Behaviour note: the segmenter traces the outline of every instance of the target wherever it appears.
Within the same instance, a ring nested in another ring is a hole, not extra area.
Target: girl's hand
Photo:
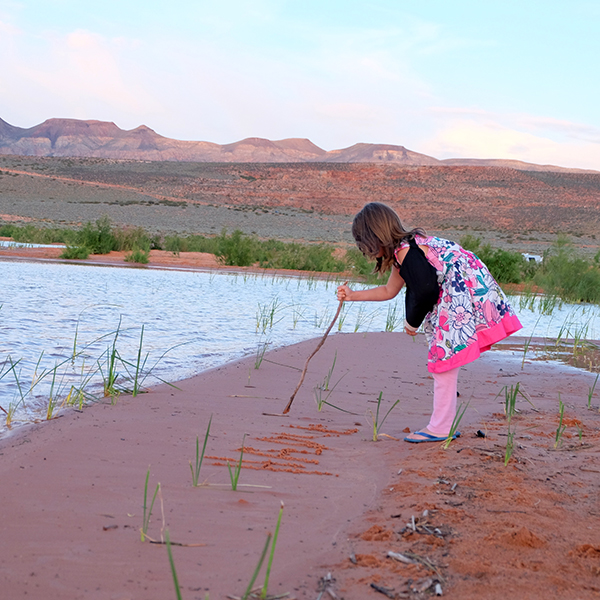
[[[412,327],[405,319],[404,325],[405,329],[405,333],[413,337],[417,335],[417,332],[418,328],[416,328]]]
[[[341,285],[337,288],[337,297],[338,301],[341,301],[350,300],[350,295],[352,294],[352,290],[345,284]]]

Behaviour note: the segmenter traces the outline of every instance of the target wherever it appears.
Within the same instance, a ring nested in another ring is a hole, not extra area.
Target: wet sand
[[[163,599],[176,597],[165,545],[140,541],[145,476],[150,468],[149,495],[161,484],[147,534],[159,542],[168,528],[174,557],[183,599],[219,599],[244,593],[269,532],[274,530],[281,501],[285,504],[268,592],[297,598],[333,597],[351,599],[395,597],[426,598],[439,581],[445,597],[458,598],[597,598],[600,593],[600,418],[597,391],[588,410],[587,397],[595,375],[555,363],[524,361],[516,350],[492,351],[460,371],[461,400],[470,404],[459,427],[463,435],[445,450],[438,444],[410,444],[400,441],[406,431],[426,425],[431,406],[432,382],[425,368],[426,346],[422,335],[413,340],[401,333],[333,334],[310,363],[307,376],[288,417],[264,415],[282,412],[317,339],[269,352],[257,371],[254,356],[201,374],[171,387],[162,385],[142,395],[68,411],[52,421],[21,427],[0,441],[0,498],[3,508],[0,557],[1,598],[67,599]],[[507,426],[503,412],[502,388],[519,382],[535,407],[518,397],[514,457],[504,466]],[[345,375],[327,400],[347,413],[327,405],[319,412],[311,391],[326,375],[338,352],[333,382]],[[193,488],[188,461],[194,459],[197,435],[201,446],[211,414],[212,424],[200,478],[204,485]],[[400,399],[381,430],[378,443],[372,440],[372,417],[380,391],[383,395],[382,411]],[[238,491],[231,491],[227,466],[238,462],[243,439],[245,448]],[[565,406],[565,434],[555,450],[559,395]],[[410,565],[386,557],[389,550],[414,557]],[[264,565],[256,583],[263,584]]]

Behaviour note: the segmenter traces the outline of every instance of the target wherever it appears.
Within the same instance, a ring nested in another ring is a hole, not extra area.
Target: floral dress
[[[451,241],[435,237],[425,237],[416,235],[417,245],[428,246],[427,259],[436,270],[440,287],[440,297],[437,303],[424,319],[423,328],[429,343],[428,368],[430,372],[444,372],[474,361],[494,344],[519,330],[522,326],[501,289],[483,262],[475,255]],[[408,242],[403,242],[398,250],[408,248]]]

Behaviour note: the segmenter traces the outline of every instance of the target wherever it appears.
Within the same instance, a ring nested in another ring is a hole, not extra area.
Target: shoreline
[[[63,248],[0,248],[0,260],[6,260],[56,263],[129,268],[174,270],[200,272],[207,272],[220,271],[231,273],[269,274],[274,277],[280,276],[293,277],[308,277],[320,279],[347,278],[350,274],[346,272],[333,273],[327,272],[261,268],[257,266],[244,267],[223,265],[214,254],[195,252],[181,252],[178,256],[171,252],[158,250],[151,250],[149,256],[150,260],[148,264],[143,264],[126,262],[124,258],[130,252],[118,251],[113,251],[105,255],[91,255],[86,259],[65,259],[59,258]]]
[[[278,281],[278,277],[308,276],[314,279],[320,279],[314,275],[322,275],[322,279],[326,280],[340,274],[324,273],[316,274],[304,272],[269,269],[227,267],[221,266],[213,255],[200,253],[184,253],[184,256],[175,256],[171,253],[162,251],[153,251],[155,261],[153,265],[140,265],[142,269],[172,270],[211,273],[211,283],[214,272],[229,273],[252,273],[259,277],[273,278]],[[567,346],[553,348],[552,337],[523,339],[512,337],[511,341],[518,345],[530,347],[529,354],[534,355],[539,359],[540,355],[557,361],[557,363],[570,364],[575,367],[586,368],[590,365],[588,370],[593,370],[592,364],[600,365],[600,356],[598,340],[584,340],[588,347],[581,357],[576,355],[575,349],[570,357]],[[7,251],[14,255],[7,257],[0,256],[0,260],[24,261],[57,264],[65,263],[92,266],[121,266],[127,268],[136,268],[137,266],[121,261],[126,252],[113,252],[109,255],[95,255],[92,260],[84,260],[72,261],[48,257],[47,254],[57,253],[62,250],[55,248],[19,248],[17,257],[13,248]],[[204,363],[198,366],[192,359],[193,368],[188,368],[184,373],[177,371],[176,375],[172,369],[167,373],[155,378],[164,381],[177,382],[199,374],[216,367],[226,365],[232,360],[239,360],[244,357],[244,353],[240,352],[223,356],[216,352],[218,359],[210,364]],[[44,419],[46,407],[40,405],[36,411],[29,411],[30,420]],[[293,339],[276,340],[276,344],[287,344],[294,343]],[[32,251],[46,255],[35,258],[27,255]],[[161,354],[160,347],[155,347],[151,349]],[[101,382],[96,382],[94,389],[101,387]],[[212,267],[207,266],[201,267],[197,265],[201,262]],[[16,422],[12,425],[16,427],[22,426]],[[309,337],[317,333],[308,332]],[[524,337],[530,336],[528,331]],[[246,356],[250,355],[246,348]],[[271,348],[276,347],[270,342]],[[171,266],[175,262],[178,266]],[[181,361],[186,357],[179,357]],[[546,349],[549,343],[550,350]],[[594,352],[593,345],[597,347]],[[581,349],[578,354],[582,353]]]
[[[461,423],[462,436],[445,451],[436,444],[409,444],[399,441],[406,431],[424,426],[430,409],[432,383],[425,366],[426,347],[422,335],[415,341],[400,333],[343,333],[331,337],[315,356],[288,418],[264,415],[281,411],[297,382],[301,366],[315,346],[315,339],[270,351],[248,385],[247,370],[255,358],[244,358],[179,382],[180,391],[161,385],[137,397],[121,396],[115,406],[102,402],[56,420],[23,428],[0,443],[0,498],[7,518],[1,523],[0,582],[8,597],[53,598],[175,598],[166,548],[140,541],[144,480],[150,464],[149,494],[161,481],[161,496],[154,508],[147,535],[159,540],[166,527],[176,545],[173,552],[183,598],[220,598],[244,592],[268,531],[273,531],[281,500],[285,505],[269,590],[311,600],[326,587],[347,600],[381,597],[370,583],[420,598],[410,587],[438,578],[448,598],[504,598],[509,591],[532,600],[542,586],[553,597],[596,598],[600,530],[595,473],[600,472],[598,393],[593,397],[593,410],[587,410],[585,398],[592,374],[529,360],[522,371],[518,352],[489,352],[460,372],[461,399],[472,404]],[[536,407],[517,397],[517,444],[507,468],[503,465],[506,425],[499,391],[518,382]],[[336,374],[346,374],[328,400],[350,414],[325,406],[318,412],[312,393],[336,357]],[[214,415],[200,479],[211,485],[193,488],[187,461],[193,460],[196,435],[202,444],[210,415]],[[378,393],[382,391],[386,410],[398,396],[401,401],[385,423],[378,443],[370,441]],[[245,451],[238,492],[230,490],[225,458],[236,465],[243,439]],[[421,564],[404,564],[385,557],[390,550],[428,557],[440,574]],[[562,446],[553,451],[559,389],[566,408]],[[486,439],[474,437],[477,430],[485,431]]]
[[[222,265],[214,255],[208,253],[190,252],[182,252],[178,255],[166,251],[150,250],[150,262],[146,264],[130,263],[123,259],[128,252],[119,252],[113,251],[106,255],[91,255],[86,259],[65,259],[59,258],[63,248],[0,248],[0,261],[6,260],[71,264],[128,268],[173,270],[199,272],[207,272],[220,271],[231,273],[237,273],[268,274],[273,277],[281,276],[290,277],[303,277],[326,280],[337,279],[341,280],[352,279],[353,274],[348,272],[328,272],[262,268],[257,266],[243,267]],[[528,284],[520,284],[503,284],[502,288],[509,293],[522,293]],[[533,286],[531,290],[534,294],[542,294],[543,290],[537,286]]]

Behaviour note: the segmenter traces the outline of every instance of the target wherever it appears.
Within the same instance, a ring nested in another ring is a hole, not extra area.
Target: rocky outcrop
[[[354,162],[383,163],[393,163],[408,166],[426,166],[442,164],[441,161],[429,156],[411,151],[402,146],[379,144],[373,144],[359,143],[345,149],[329,151],[322,159],[323,162],[354,163]]]
[[[28,129],[15,127],[0,119],[0,153],[46,157],[87,157],[137,160],[203,162],[303,162],[318,158],[327,152],[305,139],[290,139],[275,141],[258,138],[250,138],[227,145],[204,142],[174,140],[160,135],[153,130],[143,125],[132,130],[123,130],[111,122],[77,120],[73,119],[50,119],[39,125]]]
[[[89,157],[122,160],[230,163],[292,163],[311,162],[334,163],[366,163],[389,164],[411,167],[436,166],[470,166],[501,167],[530,171],[582,171],[547,165],[538,165],[510,160],[453,159],[441,160],[409,150],[403,146],[395,145],[360,143],[344,149],[325,151],[307,139],[295,138],[273,141],[261,138],[247,138],[240,141],[224,145],[201,141],[181,141],[164,137],[144,125],[131,130],[122,130],[115,123],[92,120],[60,119],[54,118],[27,129],[14,126],[0,119],[0,154],[46,157]]]

